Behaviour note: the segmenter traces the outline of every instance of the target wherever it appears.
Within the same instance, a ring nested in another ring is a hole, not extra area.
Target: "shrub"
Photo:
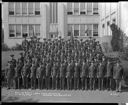
[[[2,51],[9,51],[10,49],[7,44],[3,43],[2,44]]]

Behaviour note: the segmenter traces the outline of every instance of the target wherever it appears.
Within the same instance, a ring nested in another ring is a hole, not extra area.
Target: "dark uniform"
[[[108,59],[107,68],[107,76],[106,74],[107,78],[107,89],[110,90],[112,89],[112,83],[113,71],[113,67],[112,62],[111,64],[109,60]]]
[[[8,61],[8,66],[6,70],[6,71],[7,85],[8,89],[10,89],[13,83],[13,79],[15,74],[14,69],[14,68],[11,61]]]
[[[88,72],[88,66],[87,62],[85,62],[87,63],[83,62],[82,67],[81,77],[82,89],[86,89],[87,91],[87,87],[88,83],[87,85]]]
[[[30,73],[30,61],[29,60],[25,63],[23,64],[25,64],[22,69],[22,73],[23,85],[24,88],[28,88],[28,80]]]
[[[55,88],[57,89],[57,84],[56,86],[57,82],[56,84],[57,80],[56,78],[57,76],[57,66],[55,62],[52,68],[51,74],[52,78],[52,89],[56,89]]]
[[[31,68],[31,77],[30,75],[31,81],[31,89],[34,89],[32,88],[36,89],[36,71],[37,67],[35,63],[33,61]]]
[[[22,61],[20,59],[19,62],[18,61],[15,69],[15,88],[21,89],[19,88],[21,88],[20,81],[21,76],[21,72],[23,65]]]
[[[119,92],[121,91],[121,80],[123,79],[123,75],[124,73],[123,68],[120,64],[119,61],[117,61],[116,66],[114,68],[114,75],[115,73],[114,78],[116,82],[116,91]]]
[[[91,90],[94,89],[95,83],[95,70],[94,63],[92,61],[91,64],[89,68],[89,74],[90,84],[90,88]]]
[[[104,80],[103,82],[104,74],[104,66],[101,61],[100,64],[99,64],[97,73],[98,83],[99,90],[101,90],[102,89],[103,91],[103,84]]]
[[[65,63],[61,63],[60,70],[60,89],[64,89],[65,83],[65,78],[66,73],[66,69],[65,65],[66,67]]]
[[[49,89],[50,89],[50,81],[51,73],[51,69],[50,65],[51,67],[50,63],[47,63],[46,68],[46,83],[45,81],[46,85],[46,88]]]
[[[71,64],[69,63],[67,67],[67,72],[66,76],[67,80],[67,89],[70,90],[71,88],[71,78],[72,80],[71,73]]]
[[[38,80],[38,89],[42,89],[43,87],[43,80],[45,76],[45,68],[43,64],[41,62],[40,65],[37,69],[36,73],[36,77]]]

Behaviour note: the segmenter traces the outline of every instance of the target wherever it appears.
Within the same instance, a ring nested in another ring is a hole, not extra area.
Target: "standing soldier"
[[[13,82],[13,77],[14,73],[13,66],[11,62],[12,61],[8,61],[8,66],[6,70],[7,85],[8,89],[10,89]]]
[[[60,78],[60,74],[59,65],[60,67],[59,62],[57,62],[56,65],[57,74],[56,75],[56,88],[59,89],[60,87],[59,80],[60,80],[59,76]]]
[[[21,60],[19,60],[19,63],[18,61],[15,69],[15,88],[21,89],[19,88],[21,88],[20,84],[21,72],[23,65],[21,64],[23,64]]]
[[[51,70],[50,63],[47,63],[46,68],[46,82],[45,82],[46,84],[46,88],[49,89],[50,89],[50,78],[51,74],[49,73],[51,73],[50,68]]]
[[[36,64],[33,60],[31,68],[31,77],[30,75],[31,79],[31,89],[35,89],[36,87],[36,67],[37,69]]]
[[[67,89],[70,90],[71,88],[71,63],[69,61],[67,68],[67,72],[66,76],[67,80]]]
[[[93,61],[92,61],[90,66],[89,69],[89,73],[90,85],[90,89],[93,90],[94,88],[95,83],[94,85],[95,82],[94,79],[94,75],[95,69]]]
[[[75,66],[74,70],[75,68],[74,77],[74,87],[75,91],[77,89],[79,89],[79,83],[80,71],[80,64],[79,66],[77,62],[76,61]]]
[[[114,78],[116,82],[116,90],[117,92],[121,92],[121,80],[123,79],[124,71],[122,65],[121,66],[120,61],[117,61],[117,62],[114,68],[115,73]]]
[[[107,65],[107,89],[110,90],[112,89],[112,83],[113,71],[113,66],[110,61],[111,60],[108,60]]]
[[[98,82],[98,86],[99,90],[103,90],[103,84],[104,80],[103,82],[104,74],[104,66],[102,62],[100,62],[98,67],[97,74]]]
[[[23,85],[24,88],[28,88],[28,80],[30,73],[30,69],[31,63],[30,65],[30,60],[29,59],[26,61],[25,61],[24,65],[25,64],[22,69],[22,73]]]
[[[82,68],[81,77],[82,88],[84,91],[84,87],[87,91],[87,84],[88,72],[88,65],[86,61],[86,64],[83,60]]]
[[[52,79],[52,89],[56,89],[55,88],[57,89],[56,84],[57,80],[56,82],[57,71],[57,67],[56,63],[54,63],[52,69],[51,73]]]
[[[38,89],[43,89],[41,88],[42,86],[42,77],[41,73],[42,67],[42,63],[40,61],[39,66],[36,71],[36,77],[38,80]]]

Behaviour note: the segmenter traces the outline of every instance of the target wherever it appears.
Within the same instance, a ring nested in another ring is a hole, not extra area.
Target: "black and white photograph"
[[[110,2],[42,2],[22,2],[1,2],[2,13],[1,18],[2,18],[1,41],[2,48],[1,49],[1,98],[2,102],[20,102],[24,103],[27,102],[46,103],[119,103],[119,105],[127,105],[124,103],[128,103],[128,1]]]

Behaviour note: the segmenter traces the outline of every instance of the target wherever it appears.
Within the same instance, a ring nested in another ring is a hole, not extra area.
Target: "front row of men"
[[[35,88],[42,89],[57,89],[70,90],[75,89],[75,90],[79,89],[86,90],[93,90],[97,89],[102,90],[106,89],[108,90],[112,90],[113,84],[114,82],[116,85],[116,91],[121,91],[121,81],[123,78],[123,69],[121,65],[120,64],[119,60],[115,63],[110,62],[110,60],[109,59],[105,59],[105,57],[102,58],[102,61],[98,62],[95,58],[93,61],[89,62],[88,59],[84,61],[85,60],[81,61],[82,60],[74,61],[75,60],[67,61],[65,60],[63,63],[59,62],[54,62],[52,66],[51,63],[52,62],[46,63],[44,62],[46,61],[38,62],[35,58],[32,62],[32,65],[30,59],[29,59],[26,61],[25,62],[22,58],[22,56],[19,61],[15,64],[17,65],[14,65],[16,61],[13,57],[15,55],[12,55],[12,60],[8,62],[8,68],[6,72],[7,83],[9,90],[13,85],[13,88],[18,89],[24,88],[25,89],[31,88],[32,89],[37,89]],[[23,64],[24,61],[24,66]]]

